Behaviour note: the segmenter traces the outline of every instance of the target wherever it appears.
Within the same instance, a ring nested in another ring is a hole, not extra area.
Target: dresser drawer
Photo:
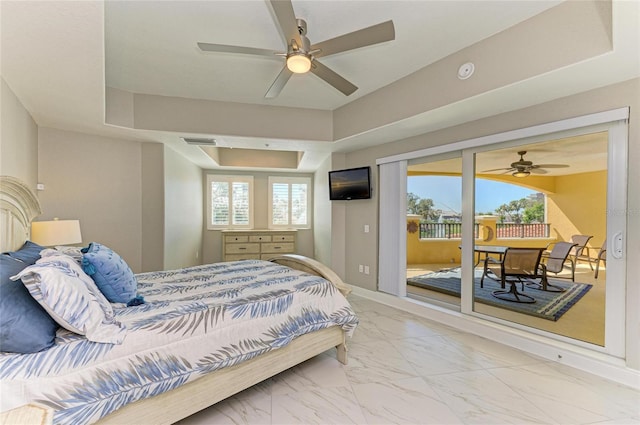
[[[286,243],[288,242],[282,243],[275,242],[273,243],[262,243],[262,253],[290,253],[294,251],[294,243]]]
[[[277,234],[272,236],[272,241],[275,242],[294,242],[295,240],[295,236],[293,235],[287,235]]]
[[[272,260],[271,259],[279,256],[281,254],[275,253],[269,253],[265,254],[262,254],[260,259],[266,261]]]
[[[249,242],[249,238],[248,236],[244,236],[240,235],[242,236],[225,236],[225,243],[236,243],[236,242],[240,243],[244,243]]]
[[[271,242],[272,240],[271,236],[269,235],[253,235],[255,236],[250,236],[249,239],[250,242]]]
[[[237,254],[225,255],[224,261],[233,261],[246,260],[257,259],[261,259],[261,258],[260,254],[252,254],[248,253],[246,254]]]
[[[246,253],[255,254],[260,254],[260,243],[233,243],[226,246],[225,254],[242,254]]]

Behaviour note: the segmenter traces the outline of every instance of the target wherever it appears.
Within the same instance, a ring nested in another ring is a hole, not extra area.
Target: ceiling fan
[[[395,39],[395,29],[391,20],[346,34],[312,45],[306,36],[307,30],[307,23],[302,19],[296,19],[291,0],[269,0],[277,20],[278,28],[281,34],[287,42],[287,52],[279,52],[266,49],[198,42],[198,46],[202,51],[246,54],[270,57],[285,57],[285,65],[265,95],[266,99],[277,97],[293,73],[302,73],[311,72],[347,96],[358,90],[356,86],[317,60],[319,58]]]
[[[549,173],[544,168],[566,168],[570,166],[563,164],[535,164],[531,161],[525,160],[524,156],[528,151],[520,151],[516,154],[520,156],[519,160],[510,164],[510,167],[486,170],[482,171],[483,173],[488,172],[501,171],[505,174],[511,172],[514,177],[528,177],[531,173],[538,174],[545,174]]]

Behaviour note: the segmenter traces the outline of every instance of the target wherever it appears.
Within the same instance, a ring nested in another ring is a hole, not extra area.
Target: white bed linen
[[[127,334],[122,345],[92,343],[81,336],[60,329],[54,347],[43,352],[31,354],[0,353],[0,410],[4,411],[34,401],[50,405],[55,409],[54,424],[89,424],[128,403],[168,391],[214,370],[239,363],[263,353],[286,345],[297,336],[332,326],[341,326],[350,336],[357,324],[357,318],[344,296],[328,280],[266,261],[250,260],[193,267],[179,270],[137,274],[139,292],[147,302],[139,306],[114,309],[117,319],[127,326]]]

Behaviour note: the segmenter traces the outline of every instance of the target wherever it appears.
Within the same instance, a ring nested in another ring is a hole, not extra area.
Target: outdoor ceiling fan
[[[347,96],[358,90],[356,86],[317,60],[319,58],[395,39],[395,29],[391,20],[346,34],[312,45],[306,36],[307,30],[307,23],[302,19],[296,19],[291,0],[269,0],[277,19],[278,29],[287,42],[287,52],[279,52],[266,49],[198,42],[198,46],[202,51],[210,52],[236,53],[272,57],[285,57],[285,65],[265,95],[266,99],[277,97],[293,73],[302,73],[311,72],[325,81]]]
[[[570,166],[563,164],[535,164],[531,161],[525,160],[524,156],[528,151],[519,151],[518,154],[521,158],[519,160],[510,164],[510,167],[485,170],[481,172],[486,173],[484,172],[504,171],[500,174],[505,174],[511,172],[514,177],[528,177],[531,173],[536,174],[545,174],[549,173],[544,168],[566,168]]]

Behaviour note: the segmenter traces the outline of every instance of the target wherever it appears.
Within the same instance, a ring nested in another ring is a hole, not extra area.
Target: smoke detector
[[[474,72],[475,68],[474,64],[470,62],[467,62],[459,67],[457,75],[459,79],[464,80],[465,80],[472,76]]]

